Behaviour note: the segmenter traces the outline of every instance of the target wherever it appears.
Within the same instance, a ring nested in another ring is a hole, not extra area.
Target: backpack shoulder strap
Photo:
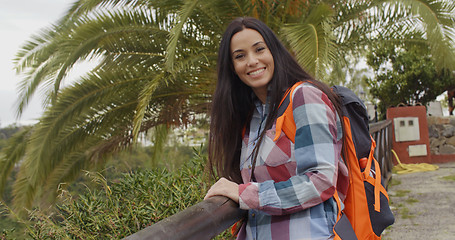
[[[290,100],[292,94],[291,90],[293,90],[291,86],[286,92],[283,98],[280,103],[277,113],[277,117],[278,117],[282,116],[285,112],[287,107],[289,106]]]
[[[276,131],[274,141],[278,140],[279,136],[280,137],[282,130],[290,140],[295,144],[295,139],[296,127],[293,116],[292,107],[292,95],[295,89],[304,82],[301,81],[296,83],[290,88],[286,92],[279,106],[277,114],[276,127]]]

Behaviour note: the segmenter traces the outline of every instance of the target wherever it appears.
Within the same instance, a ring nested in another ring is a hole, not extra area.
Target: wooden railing
[[[217,196],[204,201],[197,204],[138,232],[125,238],[125,240],[154,239],[159,240],[163,239],[168,240],[196,240],[211,239],[218,235],[247,214],[245,210],[239,209],[238,204],[225,197]],[[377,145],[374,155],[381,166],[381,172],[383,175],[383,180],[386,187],[391,177],[392,162],[391,149],[392,145],[391,120],[388,120],[370,124],[370,133],[375,140]]]
[[[211,239],[218,235],[243,217],[248,213],[244,210],[241,210],[235,202],[228,198],[220,196],[215,196],[199,203],[178,213],[125,238],[125,240],[140,240],[144,239],[163,240],[198,240]]]
[[[379,122],[370,124],[370,133],[376,142],[376,148],[374,154],[374,156],[379,163],[381,167],[382,181],[386,189],[392,176],[392,170],[393,166],[392,157],[392,127],[391,129],[392,120],[386,120]]]

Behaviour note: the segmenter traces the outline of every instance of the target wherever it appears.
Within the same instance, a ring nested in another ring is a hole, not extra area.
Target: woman
[[[302,69],[270,29],[262,22],[253,18],[246,17],[236,19],[227,27],[220,45],[218,60],[218,80],[213,100],[209,146],[209,159],[222,178],[211,187],[206,196],[224,195],[239,203],[240,208],[248,210],[248,216],[238,235],[238,239],[333,239],[333,228],[337,215],[337,209],[334,196],[336,189],[346,189],[347,168],[341,160],[342,142],[342,125],[339,117],[340,105],[337,98],[326,85],[314,79]],[[277,141],[273,141],[277,109],[285,91],[299,81],[306,81],[295,89],[292,96],[293,117],[297,127],[295,141],[295,145],[283,132]],[[346,194],[339,191],[341,199]]]

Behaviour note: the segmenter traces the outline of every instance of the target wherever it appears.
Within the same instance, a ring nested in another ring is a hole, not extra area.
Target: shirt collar
[[[268,91],[266,102],[265,104],[262,103],[257,96],[253,93],[252,92],[253,97],[253,101],[255,106],[256,111],[262,116],[268,115],[270,110],[270,92],[270,88],[269,86]]]

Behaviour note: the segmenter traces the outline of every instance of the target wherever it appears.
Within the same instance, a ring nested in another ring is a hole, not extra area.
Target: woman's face
[[[273,57],[261,34],[255,30],[246,28],[245,29],[233,35],[231,39],[230,47],[234,70],[244,84],[252,88],[253,91],[260,100],[265,103],[267,96],[267,88],[268,84],[272,78],[274,71],[274,62]]]

